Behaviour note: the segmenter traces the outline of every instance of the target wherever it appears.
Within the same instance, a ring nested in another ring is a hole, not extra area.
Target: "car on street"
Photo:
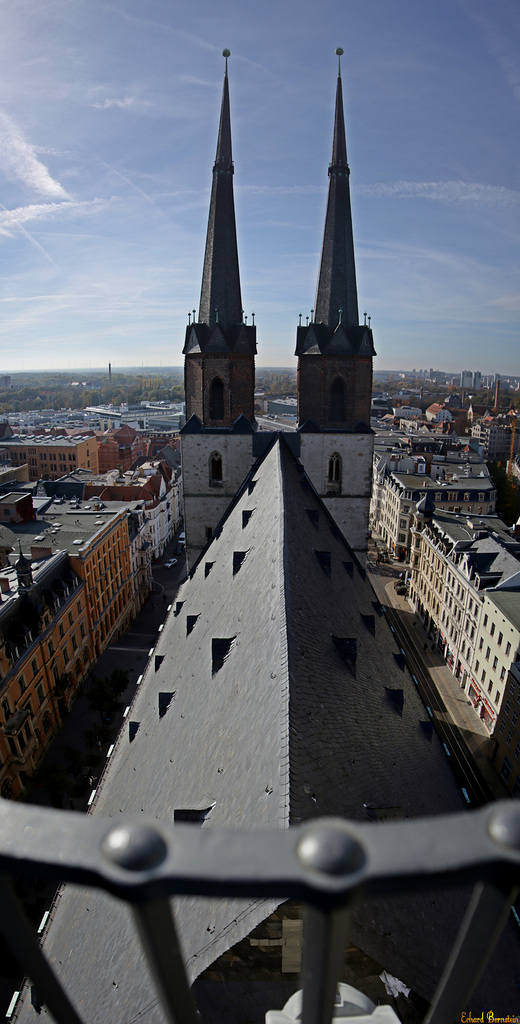
[[[171,568],[178,563],[176,558],[170,560],[165,563],[165,568]]]

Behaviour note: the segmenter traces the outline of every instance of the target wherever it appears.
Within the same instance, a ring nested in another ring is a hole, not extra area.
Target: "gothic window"
[[[211,419],[218,420],[224,420],[224,385],[221,379],[217,377],[213,379],[213,380],[210,386],[209,407],[209,414]]]
[[[344,386],[343,382],[340,378],[336,378],[332,384],[331,390],[330,413],[330,419],[334,422],[345,420],[344,401]]]
[[[328,482],[338,484],[341,482],[341,458],[338,453],[334,453],[329,457],[328,470]]]
[[[210,461],[210,478],[212,482],[221,482],[223,478],[222,467],[222,455],[218,452],[213,452]]]

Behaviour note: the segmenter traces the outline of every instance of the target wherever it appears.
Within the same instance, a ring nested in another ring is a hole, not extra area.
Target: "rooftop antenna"
[[[252,317],[252,324],[254,327],[254,320],[255,314],[253,311],[251,315]]]
[[[344,53],[344,52],[343,48],[339,47],[335,49],[335,53],[338,57],[338,77],[341,78],[341,57]]]
[[[310,312],[310,315],[311,323],[314,322],[313,319],[314,309],[312,308]]]
[[[228,59],[231,54],[229,49],[223,49],[222,54],[225,59],[225,75],[227,78],[228,68]]]
[[[299,317],[299,326],[301,327],[302,323],[301,325],[302,318],[302,314],[300,312]]]
[[[364,315],[364,326],[367,326],[367,314],[365,310]]]
[[[371,317],[369,314],[368,319],[368,324],[370,330]]]
[[[188,317],[189,325],[191,325],[191,315],[192,315],[190,311],[188,314]]]

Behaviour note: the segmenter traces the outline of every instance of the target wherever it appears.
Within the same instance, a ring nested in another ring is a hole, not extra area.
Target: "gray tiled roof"
[[[96,797],[94,814],[118,820],[121,814],[156,817],[172,826],[176,809],[210,810],[202,827],[278,829],[317,815],[334,814],[365,821],[381,808],[396,808],[403,818],[462,809],[462,801],[436,734],[426,735],[421,724],[427,716],[365,574],[281,436],[254,468],[170,612]],[[144,1019],[154,1024],[162,1018],[135,937],[130,912],[108,896],[66,888],[46,944],[79,1009],[92,1023]],[[362,907],[354,918],[350,938],[414,988],[431,993],[459,918],[453,909],[458,897],[444,901],[424,896],[417,900],[403,897]],[[275,903],[182,899],[177,910],[185,959],[193,978],[270,914]],[[233,641],[220,669],[215,670],[215,640]],[[159,716],[160,693],[172,694],[166,714]],[[140,723],[134,741],[129,741],[129,721]],[[32,1010],[23,1009],[20,1020],[32,1020]],[[402,690],[402,701],[391,700],[395,690]]]

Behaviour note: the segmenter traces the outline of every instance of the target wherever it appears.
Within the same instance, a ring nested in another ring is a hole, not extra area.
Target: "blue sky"
[[[520,6],[517,0],[277,0],[146,0],[0,0],[0,259],[1,372],[19,369],[102,366],[180,365],[187,314],[198,302],[224,65],[221,50],[228,46],[238,239],[244,308],[256,314],[260,365],[294,365],[295,325],[314,305],[331,148],[337,45],[345,49],[342,65],[360,311],[371,314],[377,352],[375,368],[436,367],[520,374]]]

